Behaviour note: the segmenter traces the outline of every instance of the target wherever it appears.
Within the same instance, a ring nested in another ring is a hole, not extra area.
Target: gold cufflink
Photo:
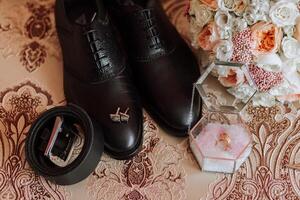
[[[129,108],[126,109],[125,112],[120,112],[120,108],[119,106],[115,114],[110,114],[110,118],[113,122],[120,123],[124,123],[122,122],[128,123],[129,119],[130,119],[130,115],[128,114]]]

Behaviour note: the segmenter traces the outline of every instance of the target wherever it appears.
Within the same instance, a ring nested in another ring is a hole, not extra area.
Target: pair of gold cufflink
[[[111,114],[110,113],[110,118],[113,122],[120,123],[128,123],[128,122],[130,118],[129,113],[128,115],[129,109],[128,107],[125,111],[126,112],[122,112],[120,111],[121,109],[119,106],[116,112],[117,113]]]

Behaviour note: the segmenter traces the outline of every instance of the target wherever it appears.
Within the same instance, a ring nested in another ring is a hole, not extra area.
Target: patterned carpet
[[[188,147],[187,139],[174,138],[163,132],[150,118],[145,112],[144,118],[145,140],[142,151],[133,159],[125,161],[115,161],[105,154],[95,171],[84,181],[73,186],[62,187],[53,185],[32,172],[25,160],[24,153],[24,142],[31,124],[38,116],[42,112],[54,106],[65,103],[62,85],[62,64],[60,50],[56,35],[53,13],[54,0],[0,0],[0,150],[0,199],[25,200],[39,199],[52,200],[79,200],[83,199],[96,200],[165,200],[234,199],[258,200],[271,199],[300,199],[300,173],[286,168],[285,164],[300,162],[300,135],[300,111],[292,107],[286,106],[279,106],[270,108],[254,107],[250,106],[244,116],[254,137],[254,149],[251,156],[238,172],[232,175],[217,174],[201,172]],[[163,0],[163,4],[170,18],[184,37],[188,39],[188,24],[184,15],[187,4],[186,0]]]

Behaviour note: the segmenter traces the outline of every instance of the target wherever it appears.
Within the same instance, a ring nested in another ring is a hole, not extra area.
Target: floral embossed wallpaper
[[[116,161],[105,155],[95,171],[84,181],[73,186],[61,187],[52,184],[32,172],[25,160],[24,153],[24,142],[31,124],[40,113],[53,106],[65,103],[62,85],[62,64],[60,50],[55,31],[55,23],[53,15],[54,0],[0,0],[0,199],[25,200],[37,199],[52,200],[79,200],[83,198],[91,200],[165,200],[236,199],[258,200],[265,199],[300,199],[300,173],[286,168],[286,164],[300,162],[300,135],[300,112],[289,106],[279,106],[270,108],[254,107],[249,107],[245,116],[254,138],[254,150],[251,156],[238,172],[233,175],[227,175],[201,172],[188,147],[187,139],[174,138],[162,132],[146,113],[144,117],[145,139],[142,151],[133,159],[126,161]],[[185,16],[187,0],[163,0],[164,7],[171,19],[184,37],[188,38],[188,25]]]

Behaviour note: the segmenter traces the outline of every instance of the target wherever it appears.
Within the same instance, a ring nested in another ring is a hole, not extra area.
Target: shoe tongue
[[[80,25],[88,25],[92,23],[96,17],[97,16],[97,12],[86,12],[88,13],[83,13],[75,20],[75,24],[76,23]]]

